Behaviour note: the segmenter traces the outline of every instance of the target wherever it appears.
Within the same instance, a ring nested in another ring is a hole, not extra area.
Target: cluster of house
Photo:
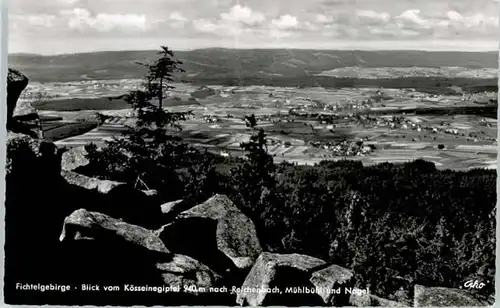
[[[327,142],[313,141],[309,142],[309,145],[316,148],[321,148],[328,151],[335,156],[351,157],[354,156],[364,156],[368,155],[376,149],[375,145],[369,144],[364,144],[364,141],[362,140],[354,141],[345,140],[337,143],[331,142]]]
[[[218,116],[212,115],[205,115],[204,114],[203,119],[206,123],[216,123],[220,121],[220,118]]]
[[[274,115],[265,115],[261,117],[260,116],[259,121],[267,121],[271,123],[291,123],[295,122],[295,119],[291,117],[286,116]]]

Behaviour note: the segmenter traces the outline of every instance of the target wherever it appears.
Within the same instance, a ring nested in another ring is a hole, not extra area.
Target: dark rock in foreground
[[[53,278],[58,274],[54,269],[58,262],[58,243],[57,239],[60,233],[61,224],[65,217],[73,211],[71,200],[65,200],[64,181],[60,174],[60,153],[57,147],[53,143],[31,137],[23,134],[8,132],[6,145],[7,149],[6,173],[5,230],[5,274],[6,288],[20,281],[45,281]]]
[[[223,304],[230,303],[227,293],[210,292],[210,288],[222,287],[224,282],[221,276],[212,271],[209,267],[188,256],[171,253],[159,238],[154,235],[152,231],[97,212],[91,212],[81,209],[76,211],[66,218],[60,239],[65,260],[60,266],[68,273],[62,280],[69,283],[79,284],[83,281],[91,284],[96,283],[102,286],[109,284],[119,285],[130,288],[150,288],[150,290],[132,292],[124,290],[115,294],[103,292],[97,294],[99,302],[111,304],[123,303],[127,299],[130,304],[183,305],[197,305],[207,302]],[[161,287],[168,287],[170,291],[162,291]]]
[[[441,287],[426,287],[419,285],[415,285],[414,290],[414,307],[448,307],[455,306],[453,307],[462,306],[470,307],[479,306],[488,306],[489,304],[481,301],[473,297],[470,293],[465,290]]]
[[[190,256],[201,261],[217,272],[233,277],[237,282],[241,273],[246,274],[262,250],[253,222],[236,208],[236,207],[226,196],[216,195],[203,203],[179,214],[176,220],[172,223],[163,227],[157,231],[161,238],[172,251]]]
[[[255,227],[252,221],[240,211],[228,197],[223,195],[216,195],[203,203],[184,212],[179,215],[180,219],[199,218],[217,220],[216,236],[218,249],[231,259],[239,269],[243,269],[251,267],[262,251],[261,245],[257,236]]]
[[[323,304],[321,296],[317,295],[315,291],[315,286],[309,282],[311,273],[327,264],[324,261],[313,257],[297,254],[275,254],[264,252],[259,257],[245,280],[237,297],[237,303],[241,305],[260,306],[264,305],[267,306],[273,305],[284,306],[319,306]],[[259,292],[258,290],[264,290],[269,288],[279,290],[278,293]],[[287,288],[295,288],[293,292],[286,292]],[[305,287],[311,292],[302,292]]]

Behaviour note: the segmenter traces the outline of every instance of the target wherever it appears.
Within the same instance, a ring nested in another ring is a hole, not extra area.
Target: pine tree
[[[271,205],[271,199],[275,198],[276,181],[275,177],[276,167],[273,160],[273,156],[268,153],[267,144],[267,137],[263,129],[256,129],[257,121],[254,114],[250,116],[245,117],[247,124],[254,132],[249,141],[240,144],[241,149],[246,152],[246,159],[239,167],[232,169],[232,178],[234,185],[234,190],[237,194],[236,198],[251,217],[253,213],[262,213],[265,208]]]
[[[190,159],[198,152],[188,147],[175,133],[181,130],[180,122],[187,119],[192,112],[169,112],[163,108],[163,102],[166,92],[176,88],[172,85],[174,73],[184,72],[179,66],[182,62],[174,60],[173,52],[166,47],[161,47],[159,53],[160,57],[151,64],[140,64],[149,68],[141,89],[130,92],[122,97],[133,108],[135,117],[134,122],[122,136],[106,143],[105,148],[99,149],[94,146],[87,146],[88,157],[98,170],[106,170],[105,177],[112,178],[132,183],[138,188],[149,190],[169,191],[181,194],[184,189],[175,169],[190,163]],[[158,104],[153,103],[158,100]]]

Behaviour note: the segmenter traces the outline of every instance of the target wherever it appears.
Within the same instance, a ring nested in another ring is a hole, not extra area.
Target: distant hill
[[[437,52],[415,51],[341,51],[271,49],[239,50],[215,48],[175,52],[176,56],[184,62],[183,68],[188,72],[181,79],[194,81],[237,79],[241,80],[250,78],[267,79],[295,78],[310,76],[338,68],[349,67],[373,68],[380,67],[421,67],[428,68],[451,67],[462,67],[471,69],[498,68],[498,52]],[[27,54],[9,54],[9,66],[20,70],[33,81],[45,82],[89,80],[98,79],[110,79],[141,78],[146,71],[135,62],[156,57],[156,51],[115,51],[111,52],[101,52],[46,56]]]

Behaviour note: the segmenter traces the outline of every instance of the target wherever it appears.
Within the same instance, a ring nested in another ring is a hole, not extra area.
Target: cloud
[[[161,19],[155,22],[151,25],[151,28],[159,29],[163,28],[164,25],[168,26],[174,29],[184,29],[188,23],[189,19],[179,12],[173,12],[168,16],[167,20],[161,20]]]
[[[10,15],[9,18],[12,27],[18,29],[24,26],[30,27],[45,28],[54,28],[57,23],[57,18],[55,15],[47,14],[25,15],[19,15]]]
[[[169,15],[169,20],[181,22],[186,22],[189,20],[181,14],[182,13],[176,12],[174,12]]]
[[[193,20],[193,25],[195,29],[201,32],[211,33],[215,32],[218,28],[219,27],[215,24],[207,20],[203,19]]]
[[[388,22],[391,18],[390,14],[389,14],[385,12],[380,13],[370,10],[357,10],[356,15],[362,19],[371,21],[384,22]]]
[[[448,12],[447,13],[447,17],[452,21],[459,21],[463,20],[463,16],[459,13],[455,11],[450,11]]]
[[[145,15],[127,14],[112,14],[100,13],[94,16],[87,10],[82,8],[76,8],[72,10],[65,10],[61,12],[61,16],[67,20],[67,24],[70,29],[79,31],[80,32],[84,32],[90,30],[94,30],[98,32],[110,32],[115,30],[122,31],[146,31],[148,27],[147,23],[147,19]]]
[[[66,5],[70,6],[75,5],[81,1],[79,0],[56,0],[55,2],[62,5]]]
[[[420,16],[420,10],[416,9],[410,9],[412,10],[407,10],[402,13],[398,16],[397,15],[396,20],[403,23],[404,24],[411,24],[416,25],[420,27],[426,28],[429,27],[428,21],[424,19]]]
[[[290,15],[286,14],[288,15],[283,15],[281,16],[277,19],[273,19],[271,23],[272,26],[280,30],[286,30],[291,29],[298,28],[299,24],[298,19],[294,16]]]
[[[195,20],[192,23],[194,30],[207,34],[209,33],[220,37],[231,36],[240,36],[245,33],[248,34],[258,32],[266,19],[263,13],[253,10],[247,6],[235,5],[227,12],[219,14],[218,18],[214,20],[204,18]]]
[[[469,0],[429,0],[425,1],[403,0],[318,0],[300,1],[278,0],[273,1],[251,0],[234,5],[238,1],[228,0],[87,0],[55,0],[49,1],[13,0],[10,6],[10,36],[27,43],[34,38],[85,40],[101,41],[143,39],[164,41],[168,32],[168,40],[178,39],[217,46],[223,42],[240,42],[249,46],[260,46],[280,40],[279,44],[295,46],[293,42],[303,42],[307,47],[349,40],[361,42],[383,40],[424,40],[431,41],[436,39],[469,41],[474,40],[497,40],[499,28],[497,0],[475,0],[477,5],[471,6]]]
[[[317,14],[314,21],[321,24],[332,23],[334,20],[333,16],[329,16],[322,14]]]
[[[265,16],[261,13],[252,11],[249,7],[243,6],[238,4],[230,9],[229,13],[224,13],[220,15],[222,21],[225,21],[229,23],[242,23],[247,25],[252,26],[256,25],[265,21]]]

